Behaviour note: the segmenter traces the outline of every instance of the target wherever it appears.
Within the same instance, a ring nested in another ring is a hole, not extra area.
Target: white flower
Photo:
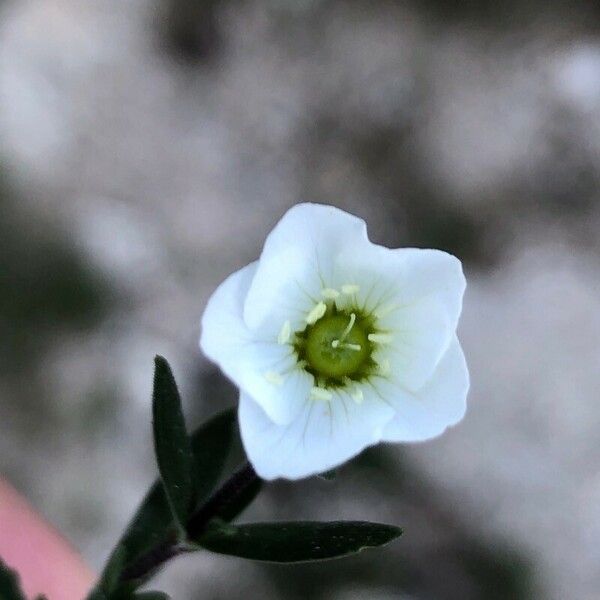
[[[288,211],[267,238],[260,259],[226,278],[210,299],[202,319],[201,347],[240,388],[239,421],[243,443],[250,461],[260,477],[298,479],[336,467],[369,446],[381,442],[416,442],[437,436],[464,416],[469,380],[465,359],[455,333],[461,309],[465,283],[460,261],[443,251],[406,248],[392,250],[369,242],[365,222],[334,207],[301,203]]]

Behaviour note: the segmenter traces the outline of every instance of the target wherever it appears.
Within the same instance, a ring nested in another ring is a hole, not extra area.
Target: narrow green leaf
[[[170,596],[162,592],[151,591],[147,592],[137,593],[133,598],[133,600],[170,600]]]
[[[184,531],[193,503],[193,486],[192,479],[193,457],[190,439],[187,433],[178,389],[168,362],[162,356],[156,356],[153,395],[153,428],[155,449],[159,470],[169,504],[180,529]]]
[[[190,438],[194,459],[194,466],[193,470],[196,505],[200,505],[213,490],[219,479],[229,452],[235,430],[236,414],[235,409],[231,408],[212,417],[197,429]],[[161,481],[156,481],[147,493],[112,554],[113,555],[122,547],[126,547],[127,564],[130,564],[173,533],[176,528],[163,486]]]
[[[118,546],[110,557],[103,571],[102,575],[95,588],[97,591],[98,596],[97,600],[103,600],[103,598],[110,598],[111,594],[118,589],[120,577],[123,569],[126,563],[127,551],[126,546]]]
[[[316,476],[319,478],[327,481],[331,481],[334,480],[337,476],[337,470],[335,469],[331,469],[333,470],[326,471]]]
[[[201,546],[213,552],[255,560],[282,563],[306,562],[337,558],[356,553],[366,548],[381,546],[400,536],[403,532],[400,528],[383,524],[364,522],[341,521],[339,522],[298,522],[258,523],[235,526],[223,523],[215,523],[197,542]]]
[[[15,570],[10,569],[1,559],[0,561],[0,598],[3,600],[26,600],[24,595],[20,587],[19,577]]]
[[[245,488],[243,492],[239,494],[232,499],[225,503],[216,511],[215,518],[220,519],[225,522],[231,521],[241,514],[256,497],[262,488],[263,482],[261,479],[257,479]]]

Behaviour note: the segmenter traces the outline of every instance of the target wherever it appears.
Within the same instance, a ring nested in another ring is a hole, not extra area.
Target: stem
[[[228,507],[247,490],[249,486],[260,480],[250,463],[245,463],[192,515],[188,522],[187,530],[188,536],[191,540],[199,539],[206,530],[211,520],[226,512]],[[187,551],[185,544],[180,541],[174,532],[169,537],[141,556],[123,570],[121,577],[122,583],[146,578],[169,560]]]

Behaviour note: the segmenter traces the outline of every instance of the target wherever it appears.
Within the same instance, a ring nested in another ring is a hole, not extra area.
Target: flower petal
[[[313,384],[313,377],[304,371],[296,368],[296,358],[290,345],[279,345],[276,339],[260,339],[247,328],[242,318],[244,298],[259,265],[255,262],[229,276],[217,289],[210,298],[202,319],[202,332],[199,344],[207,356],[218,364],[226,375],[240,387],[257,399],[270,418],[281,424],[289,423],[301,409]]]
[[[244,307],[244,319],[250,329],[259,329],[273,333],[289,318],[294,331],[305,326],[304,318],[313,306],[322,299],[321,294],[323,288],[331,287],[331,283],[335,278],[336,258],[344,247],[368,243],[365,221],[333,207],[315,204],[300,204],[293,207],[285,214],[266,239],[256,274],[248,292]]]
[[[240,397],[239,418],[242,440],[248,457],[258,474],[264,479],[271,480],[276,478],[299,479],[331,469],[345,462],[359,453],[365,448],[380,441],[383,428],[395,413],[388,404],[373,396],[366,397],[358,404],[346,392],[335,392],[332,400],[309,400],[295,420],[286,426],[276,425],[271,421],[260,407],[249,395],[242,393]]]
[[[464,355],[457,338],[455,336],[431,379],[418,393],[411,393],[400,386],[397,381],[392,381],[382,378],[374,381],[374,385],[381,395],[392,403],[396,410],[396,415],[384,428],[382,440],[393,442],[410,442],[426,440],[440,435],[447,427],[457,424],[463,417],[466,410],[466,398],[469,387],[469,375]]]
[[[442,251],[407,248],[392,250],[372,243],[358,251],[347,248],[338,258],[339,268],[337,272],[362,283],[355,299],[346,300],[355,302],[366,312],[375,315],[377,328],[390,333],[393,340],[389,358],[391,367],[406,387],[416,391],[429,379],[454,336],[462,306],[462,300],[466,284],[460,261],[453,256]]]
[[[403,386],[414,391],[422,387],[431,377],[455,334],[455,327],[450,320],[446,307],[436,297],[425,297],[419,301],[402,307],[396,310],[392,318],[379,319],[378,325],[383,327],[390,334],[390,342],[379,346],[373,356],[377,362],[388,361],[392,373]]]
[[[258,267],[258,262],[254,262],[232,274],[222,282],[209,299],[201,320],[201,328],[200,347],[209,358],[216,362],[229,377],[235,380],[240,352],[252,341],[252,337],[243,320],[243,306],[245,297]]]

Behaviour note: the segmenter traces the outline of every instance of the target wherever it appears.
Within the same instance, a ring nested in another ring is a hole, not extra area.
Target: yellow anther
[[[274,371],[269,371],[264,374],[265,379],[270,383],[274,385],[282,385],[284,381],[284,378],[278,373]]]
[[[390,344],[393,340],[393,335],[386,333],[371,333],[367,336],[369,341],[379,344]]]
[[[287,343],[289,341],[291,333],[291,325],[289,320],[286,320],[282,326],[277,338],[278,344],[282,345]]]
[[[335,299],[339,297],[340,296],[340,292],[339,291],[332,288],[323,288],[321,291],[322,296],[327,299]]]
[[[315,306],[313,308],[308,314],[305,319],[308,324],[312,325],[318,321],[319,319],[323,317],[327,309],[327,307],[325,303],[321,301]]]
[[[355,284],[343,284],[341,288],[343,294],[350,295],[352,295],[358,293],[360,289],[360,286]]]
[[[332,396],[333,396],[331,392],[323,388],[319,387],[312,387],[310,394],[313,399],[326,401],[331,400]]]

